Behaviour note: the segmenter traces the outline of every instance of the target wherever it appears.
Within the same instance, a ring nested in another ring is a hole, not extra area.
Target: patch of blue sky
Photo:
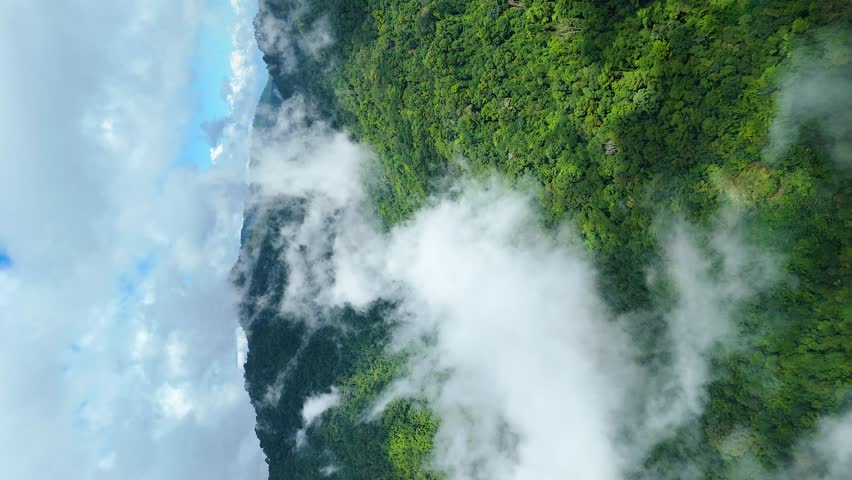
[[[144,280],[156,265],[156,253],[152,252],[135,262],[132,269],[124,274],[119,279],[119,288],[122,300],[128,298],[135,293],[140,282]]]
[[[211,146],[210,137],[204,128],[205,123],[211,125],[226,119],[229,114],[229,107],[223,92],[231,76],[230,57],[232,45],[230,26],[237,20],[227,3],[223,2],[218,8],[213,8],[207,20],[200,29],[191,66],[192,76],[189,84],[185,86],[183,94],[190,98],[192,107],[192,117],[183,129],[184,141],[176,161],[176,166],[195,166],[201,169],[206,169],[211,165],[210,152]]]
[[[183,88],[183,94],[190,99],[192,115],[188,123],[182,127],[183,143],[175,161],[158,176],[156,182],[159,190],[173,168],[189,168],[208,169],[211,165],[211,150],[218,139],[205,132],[205,125],[223,124],[231,113],[225,94],[227,86],[232,75],[230,57],[234,47],[231,28],[240,20],[227,1],[209,0],[208,13],[196,40],[195,50],[191,60],[191,81]],[[156,263],[156,252],[150,252],[131,269],[119,278],[119,293],[122,305],[132,300],[140,283],[145,279]],[[258,87],[255,91],[258,99],[267,75],[255,75]],[[266,71],[260,54],[256,54],[254,59],[258,72]],[[242,13],[253,19],[256,7],[253,2],[247,2],[249,10]],[[192,280],[187,276],[181,280],[187,285]]]
[[[13,264],[12,257],[2,248],[0,248],[0,270],[12,268]]]

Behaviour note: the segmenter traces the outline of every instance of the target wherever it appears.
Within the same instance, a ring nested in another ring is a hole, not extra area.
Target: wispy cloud
[[[848,477],[849,473],[852,469],[852,412],[848,412],[843,415],[822,419],[814,435],[800,444],[795,454],[794,464],[790,471],[784,474],[783,479],[811,478],[815,480],[841,480]]]
[[[849,92],[852,88],[852,65],[847,31],[823,31],[810,45],[804,45],[794,52],[791,61],[786,70],[777,95],[778,110],[769,130],[770,141],[765,153],[770,160],[779,160],[799,138],[801,131],[810,124],[818,125],[819,133],[836,163],[848,172],[852,167],[852,108]]]
[[[311,396],[305,399],[301,413],[303,421],[303,427],[296,433],[296,443],[297,447],[303,446],[306,441],[306,430],[319,421],[321,417],[325,412],[338,406],[340,402],[340,396],[338,390],[333,386],[330,392]]]

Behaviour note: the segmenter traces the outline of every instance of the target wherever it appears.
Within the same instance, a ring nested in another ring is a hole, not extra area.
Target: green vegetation
[[[653,228],[661,213],[708,226],[720,208],[733,205],[742,213],[754,242],[784,254],[790,280],[754,300],[740,315],[738,328],[750,348],[715,359],[716,380],[709,386],[709,404],[700,422],[700,439],[677,437],[651,453],[648,468],[675,469],[679,458],[701,459],[708,478],[726,478],[745,454],[770,471],[788,462],[797,437],[813,429],[818,417],[852,406],[852,310],[849,269],[852,258],[852,187],[846,166],[831,161],[831,144],[813,121],[792,132],[792,147],[775,158],[766,157],[778,91],[796,49],[807,48],[828,68],[849,71],[850,3],[838,0],[663,1],[425,0],[267,0],[262,13],[286,19],[297,3],[309,5],[295,29],[304,34],[315,18],[326,15],[338,44],[314,56],[295,46],[298,68],[289,72],[275,55],[265,56],[276,86],[284,97],[299,91],[313,100],[322,116],[373,146],[385,170],[374,194],[376,208],[389,226],[409,218],[444,176],[463,171],[482,176],[496,170],[509,179],[536,181],[548,223],[575,222],[598,265],[615,311],[640,310],[651,301],[643,277],[660,255]],[[336,312],[354,328],[345,334],[331,329],[309,332],[270,310],[253,311],[260,295],[282,290],[286,275],[269,232],[245,253],[255,259],[243,318],[254,318],[246,380],[255,405],[293,357],[300,357],[277,408],[258,407],[259,436],[270,463],[271,479],[315,478],[317,468],[332,463],[341,469],[332,478],[407,479],[436,478],[424,470],[438,422],[422,404],[397,400],[377,422],[362,422],[364,410],[404,363],[382,352],[387,331],[377,311],[360,318],[353,312]],[[294,450],[303,397],[338,384],[344,403],[311,432],[311,451]],[[273,225],[299,210],[288,206],[256,221]],[[653,332],[661,326],[643,323],[636,331]]]
[[[437,422],[427,410],[412,402],[395,401],[384,415],[381,422],[364,422],[365,416],[376,396],[395,376],[404,363],[404,357],[386,355],[387,329],[384,312],[388,305],[378,305],[364,315],[347,308],[316,312],[310,317],[283,314],[278,307],[288,279],[287,264],[279,260],[287,246],[278,233],[281,229],[304,220],[304,200],[284,199],[263,209],[244,240],[241,260],[234,272],[235,284],[246,288],[241,310],[242,321],[250,333],[246,372],[246,386],[257,412],[257,433],[270,467],[270,479],[315,479],[322,468],[334,465],[338,470],[329,478],[374,480],[425,479],[433,478],[417,472],[430,449]],[[333,385],[340,388],[343,404],[325,416],[322,423],[307,430],[305,446],[297,446],[296,434],[303,426],[301,411],[305,397],[327,392]]]

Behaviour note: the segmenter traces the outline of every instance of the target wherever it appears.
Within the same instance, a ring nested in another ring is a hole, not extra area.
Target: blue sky
[[[230,33],[228,28],[235,20],[235,12],[223,5],[202,25],[197,38],[197,45],[192,60],[192,80],[186,88],[186,94],[192,98],[193,116],[184,131],[185,141],[177,161],[179,165],[194,165],[204,169],[210,165],[210,144],[202,127],[205,122],[211,123],[224,120],[228,115],[228,105],[222,93],[231,74],[229,59],[232,47]]]
[[[193,106],[193,115],[184,132],[185,141],[176,163],[180,165],[195,165],[200,168],[207,168],[210,164],[210,150],[214,145],[210,145],[208,136],[204,130],[203,125],[227,120],[229,108],[224,93],[232,73],[229,58],[232,48],[232,41],[229,29],[237,20],[236,15],[226,2],[214,2],[211,14],[201,28],[197,37],[197,45],[192,60],[192,80],[186,88],[186,94],[191,97]],[[256,55],[255,65],[260,74],[256,75],[256,95],[258,99],[266,80],[265,66],[260,55]]]
[[[10,268],[12,264],[12,262],[11,257],[3,250],[5,249],[0,248],[0,269]]]
[[[193,79],[186,89],[186,94],[192,97],[193,109],[192,119],[185,128],[185,141],[178,160],[179,164],[194,164],[200,167],[208,167],[211,147],[202,128],[203,123],[223,120],[228,114],[228,106],[223,97],[222,91],[230,72],[228,57],[231,48],[228,31],[212,25],[205,25],[199,34],[197,51],[193,59]]]

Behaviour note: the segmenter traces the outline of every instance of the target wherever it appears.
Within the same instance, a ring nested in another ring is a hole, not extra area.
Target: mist
[[[830,156],[841,169],[847,173],[852,169],[852,103],[849,93],[852,89],[852,64],[849,60],[852,50],[848,41],[848,31],[827,31],[816,37],[812,44],[804,45],[793,52],[789,66],[783,73],[776,99],[778,107],[769,131],[769,144],[764,154],[769,160],[779,160],[806,128],[815,126],[830,152]]]

